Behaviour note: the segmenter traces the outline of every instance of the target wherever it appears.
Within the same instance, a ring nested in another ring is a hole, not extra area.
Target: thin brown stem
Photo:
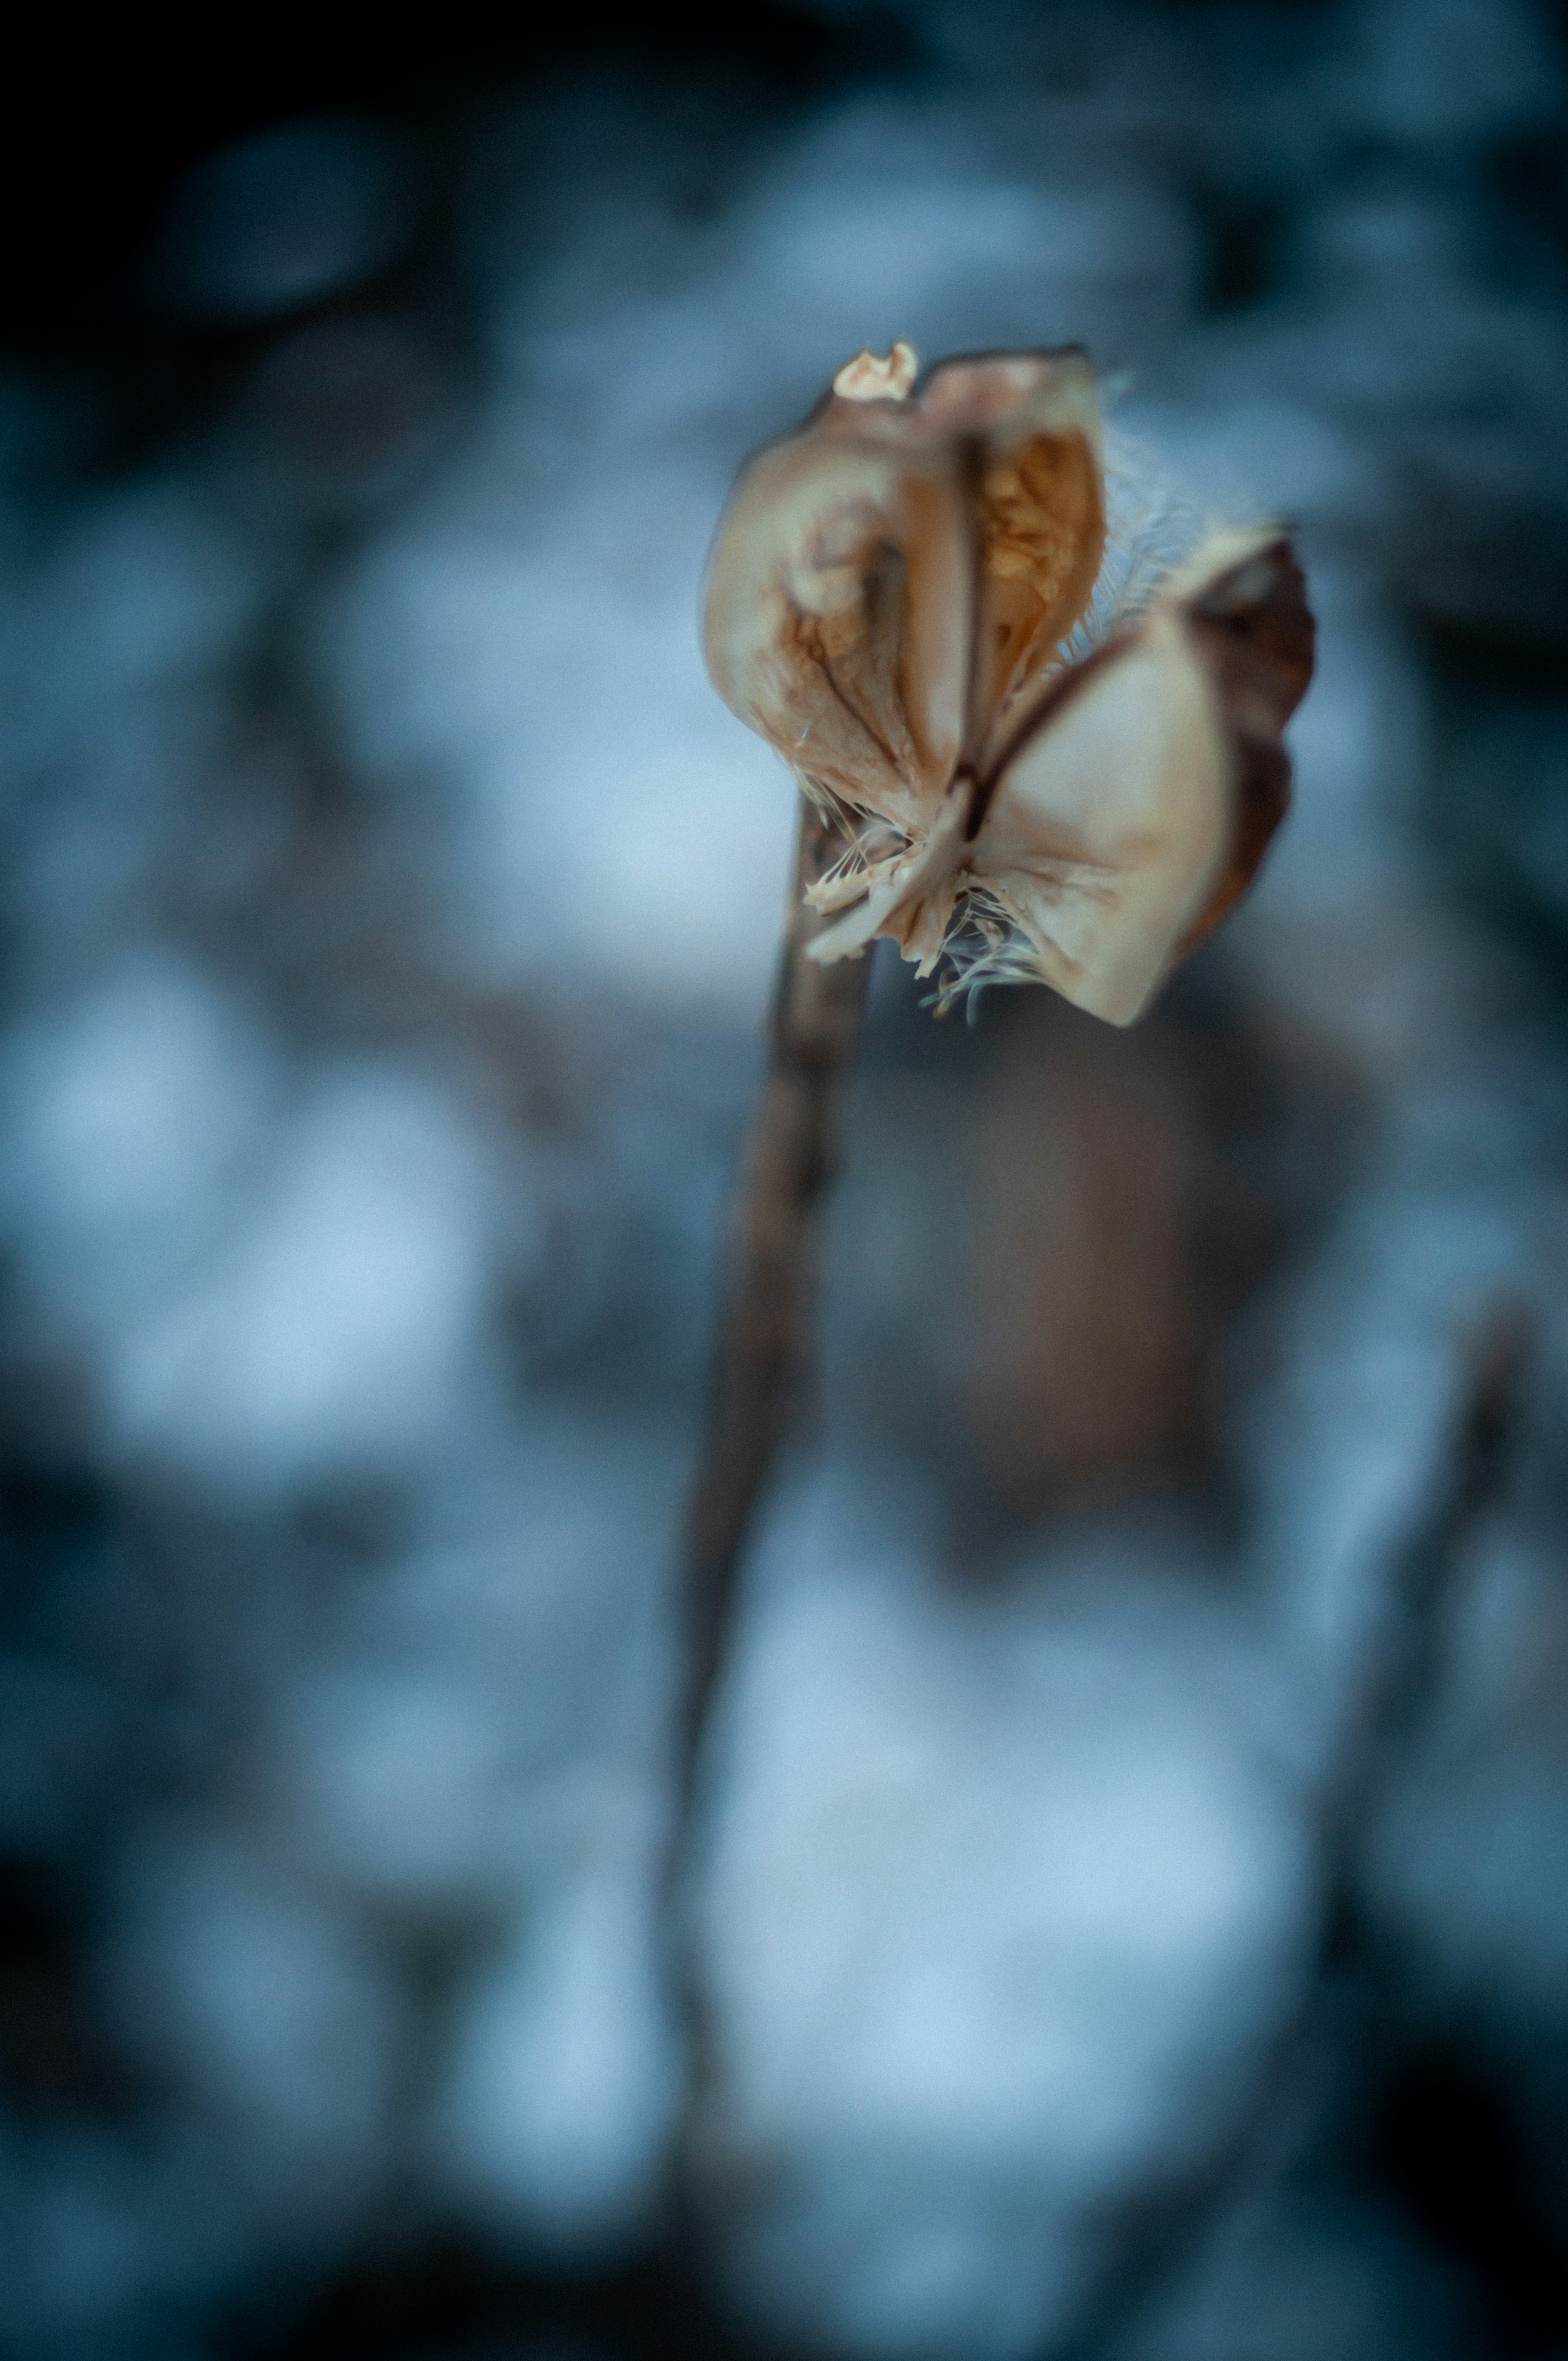
[[[804,903],[803,893],[841,857],[845,840],[833,821],[803,800],[790,908],[769,1027],[769,1060],[747,1151],[730,1243],[706,1436],[687,1523],[684,1581],[684,1688],[676,1736],[675,1827],[684,1827],[691,1801],[704,1728],[728,1647],[740,1564],[762,1487],[799,1400],[809,1365],[820,1215],[837,1165],[839,1109],[858,1055],[870,961],[864,957],[822,967],[806,957],[806,948],[827,923]]]

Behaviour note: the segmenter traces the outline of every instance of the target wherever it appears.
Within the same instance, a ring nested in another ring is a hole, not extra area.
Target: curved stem
[[[747,1149],[730,1241],[704,1446],[688,1516],[682,1592],[684,1688],[676,1728],[675,1830],[677,1845],[691,1807],[704,1730],[730,1636],[740,1563],[760,1493],[799,1400],[809,1366],[821,1213],[838,1162],[839,1109],[858,1056],[870,961],[862,956],[823,967],[806,957],[807,946],[828,924],[804,902],[804,890],[829,870],[846,848],[837,824],[803,799],[790,907],[769,1027],[769,1060]]]

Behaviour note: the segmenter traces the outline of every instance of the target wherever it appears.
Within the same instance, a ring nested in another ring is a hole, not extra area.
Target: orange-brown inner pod
[[[976,711],[992,728],[1003,707],[1067,635],[1088,604],[1103,555],[1104,527],[1096,460],[1084,434],[1073,433],[1036,434],[1014,450],[990,458],[983,469],[978,498],[985,596]]]

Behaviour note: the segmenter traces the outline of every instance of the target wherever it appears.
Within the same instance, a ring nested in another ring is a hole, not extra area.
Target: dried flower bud
[[[1288,801],[1289,770],[1279,735],[1311,675],[1313,631],[1300,572],[1277,529],[1212,532],[1182,564],[1153,569],[1107,547],[1105,456],[1091,370],[1080,350],[962,357],[936,365],[916,390],[915,353],[900,342],[883,361],[865,351],[845,365],[803,429],[761,453],[742,473],[719,532],[709,577],[704,642],[712,680],[731,708],[786,757],[806,794],[836,811],[852,838],[850,857],[812,893],[819,910],[840,914],[812,946],[812,957],[831,961],[885,934],[927,975],[946,950],[955,962],[951,991],[992,980],[1041,979],[1093,1014],[1123,1025],[1137,1016],[1170,965],[1217,922],[1250,882]]]

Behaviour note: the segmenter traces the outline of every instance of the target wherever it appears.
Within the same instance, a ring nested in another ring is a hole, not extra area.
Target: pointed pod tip
[[[918,372],[917,357],[912,346],[901,339],[894,342],[886,357],[879,358],[867,347],[844,365],[834,377],[832,390],[839,398],[858,401],[907,399]]]

